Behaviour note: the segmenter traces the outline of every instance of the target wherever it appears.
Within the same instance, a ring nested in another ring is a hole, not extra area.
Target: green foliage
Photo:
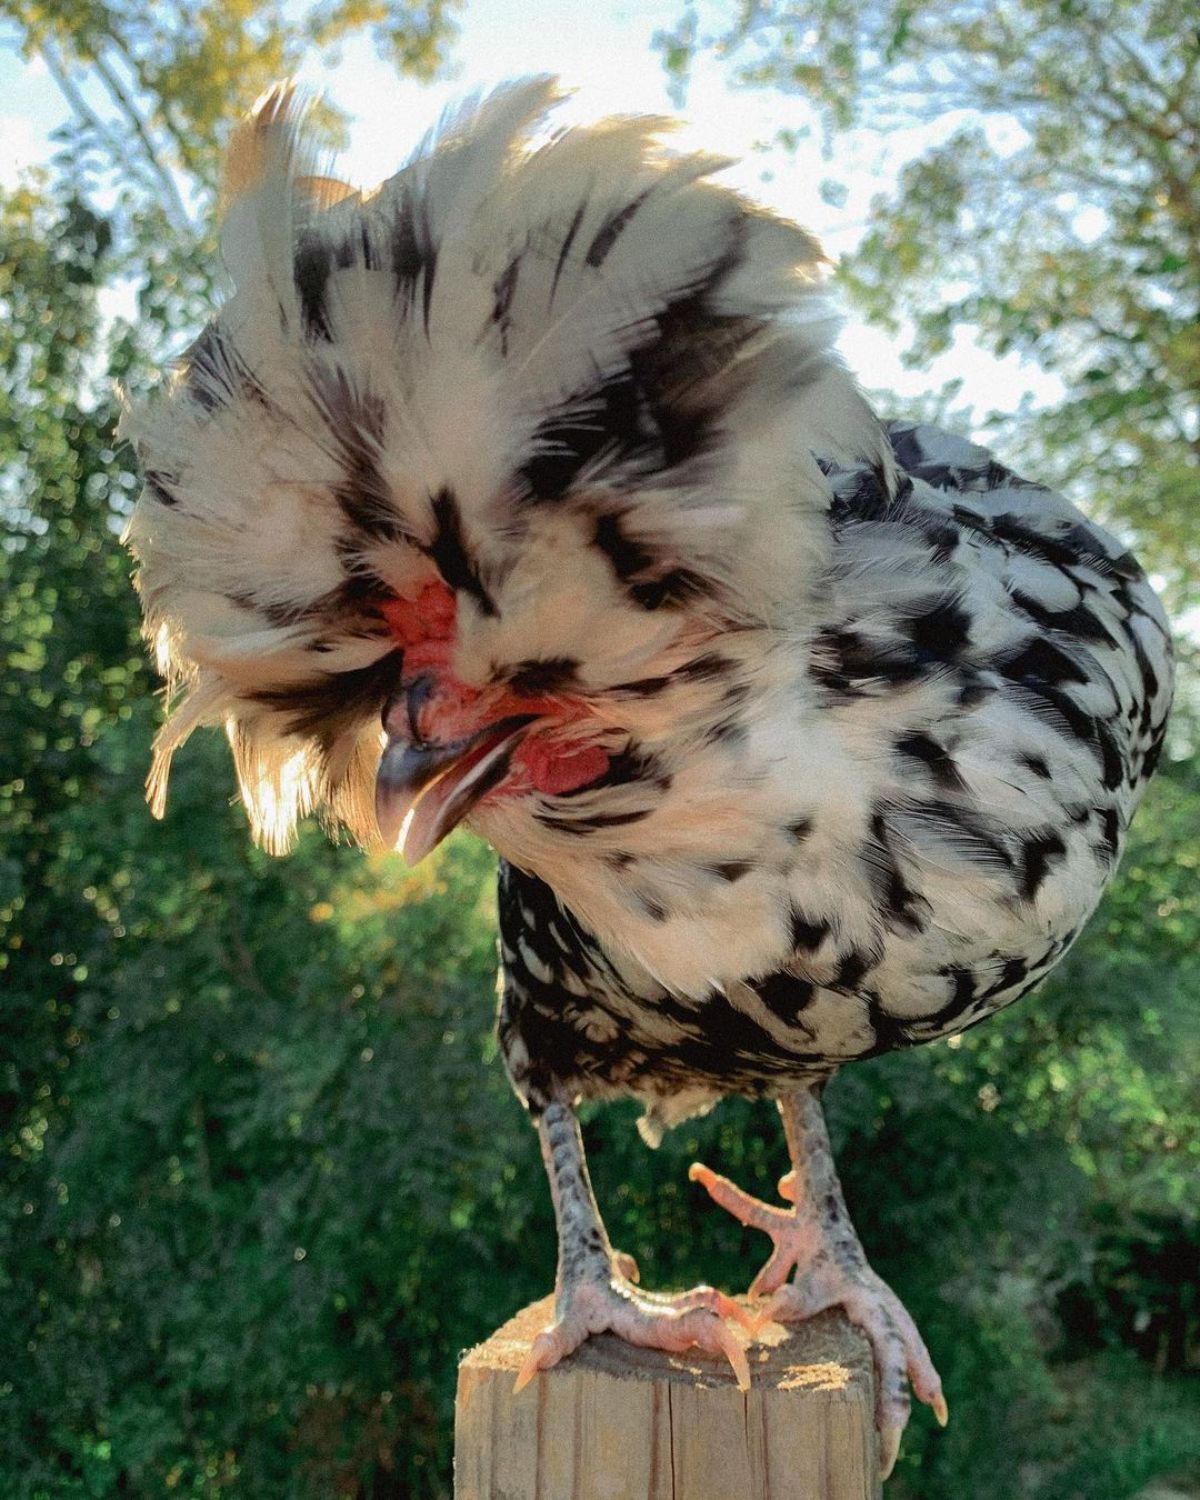
[[[1200,555],[1200,510],[1193,501],[1200,481],[1200,32],[1196,7],[1163,0],[969,0],[951,7],[928,0],[768,0],[704,30],[693,8],[661,43],[667,66],[681,83],[695,54],[706,47],[729,59],[739,81],[796,96],[798,109],[815,108],[830,135],[852,126],[883,133],[932,125],[925,147],[874,202],[864,240],[844,267],[845,282],[867,316],[894,329],[902,312],[916,331],[908,358],[918,368],[947,348],[957,329],[973,327],[998,355],[1016,351],[1061,376],[1064,396],[1050,409],[992,421],[1013,465],[1067,491],[1136,537],[1150,559],[1167,574],[1177,601],[1193,599]]]
[[[187,227],[189,197],[215,189],[222,144],[235,120],[267,86],[293,72],[312,48],[328,49],[365,30],[380,52],[404,71],[427,79],[442,65],[456,0],[429,0],[421,6],[396,0],[325,0],[289,7],[257,0],[223,0],[218,6],[199,0],[178,0],[166,7],[115,0],[0,0],[0,17],[15,26],[27,55],[38,54],[56,79],[73,113],[65,135],[73,171],[86,167],[118,171],[123,192],[144,195],[144,203],[165,197],[176,229]]]
[[[137,189],[101,210],[70,166],[0,200],[0,638],[4,735],[0,798],[0,1328],[0,1493],[18,1500],[177,1495],[285,1500],[446,1496],[455,1355],[552,1283],[555,1232],[534,1136],[503,1080],[492,1038],[494,951],[490,856],[467,839],[415,874],[306,834],[287,862],[251,849],[220,739],[200,738],[181,755],[165,822],[148,818],[141,787],[157,713],[118,535],[137,483],[113,442],[109,376],[139,381],[166,343],[182,344],[202,314],[209,251],[169,227]],[[1187,757],[1165,768],[1138,820],[1120,879],[1059,975],[1020,1007],[955,1042],[851,1068],[830,1090],[830,1118],[850,1202],[872,1257],[919,1318],[946,1377],[954,1421],[943,1435],[918,1413],[890,1494],[932,1500],[996,1494],[996,1473],[1014,1500],[1120,1500],[1154,1477],[1200,1461],[1188,1406],[1200,1337],[1188,1289],[1198,1236],[1190,1193],[1200,1156],[1200,897],[1197,892],[1200,761]],[[766,1248],[687,1184],[686,1164],[700,1155],[768,1198],[785,1159],[779,1129],[768,1107],[733,1100],[647,1153],[634,1133],[632,1105],[593,1110],[585,1125],[596,1184],[615,1242],[636,1255],[650,1285],[745,1284]],[[133,285],[136,316],[105,320],[100,292]]]

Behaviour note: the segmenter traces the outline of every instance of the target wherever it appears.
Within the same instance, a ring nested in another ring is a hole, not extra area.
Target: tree
[[[186,0],[164,6],[70,0],[0,0],[0,21],[25,57],[39,56],[58,86],[69,114],[59,131],[52,180],[83,201],[102,208],[110,240],[106,270],[107,282],[137,296],[137,315],[103,340],[114,375],[122,379],[152,378],[154,368],[185,333],[194,331],[212,295],[217,260],[212,232],[223,148],[234,123],[264,89],[293,71],[308,54],[336,51],[340,43],[364,30],[400,70],[428,79],[443,63],[458,0],[432,0],[411,6],[402,0],[318,0],[288,9],[267,0],[236,0],[218,5]],[[313,110],[331,145],[337,140],[344,116],[324,102]]]
[[[420,6],[390,0],[315,0],[307,6],[285,8],[259,0],[229,0],[217,6],[189,0],[158,7],[124,3],[2,0],[0,14],[13,27],[23,53],[42,57],[72,113],[63,135],[74,174],[93,169],[119,174],[124,201],[137,194],[143,208],[156,201],[178,231],[193,227],[193,204],[201,210],[197,222],[206,223],[224,141],[231,126],[263,89],[293,71],[306,53],[329,50],[364,29],[400,71],[428,79],[443,62],[456,0],[431,0]]]
[[[715,50],[746,86],[775,89],[814,108],[829,138],[854,126],[881,133],[916,124],[937,125],[924,149],[904,167],[894,190],[876,197],[864,238],[845,268],[845,281],[867,315],[895,331],[906,312],[916,331],[907,357],[916,366],[948,347],[956,328],[975,325],[996,354],[1019,350],[1061,377],[1064,396],[1048,410],[1020,412],[1005,428],[1006,458],[1055,484],[1139,540],[1150,561],[1168,575],[1175,602],[1193,599],[1200,548],[1200,284],[1200,13],[1167,0],[962,0],[766,0],[741,6],[735,20],[706,28],[694,7],[662,42],[668,67],[682,83],[697,52]]]

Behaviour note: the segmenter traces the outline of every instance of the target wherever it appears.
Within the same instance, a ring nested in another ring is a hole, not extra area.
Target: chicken
[[[161,813],[171,756],[198,725],[225,725],[255,838],[280,852],[309,812],[416,862],[464,821],[499,851],[502,1056],[539,1131],[560,1233],[556,1322],[536,1340],[524,1380],[606,1328],[644,1346],[722,1352],[746,1381],[745,1343],[763,1318],[796,1319],[839,1305],[872,1341],[885,1468],[893,1462],[913,1391],[945,1419],[940,1381],[910,1316],[868,1265],[838,1187],[821,1112],[821,1089],[844,1063],[958,1033],[1031,990],[1061,958],[1098,901],[1161,745],[1172,685],[1167,622],[1140,569],[1119,543],[1057,495],[1017,477],[978,446],[926,426],[881,423],[831,349],[837,321],[817,240],[712,180],[720,160],[666,150],[663,121],[632,118],[547,133],[555,86],[542,78],[506,88],[452,116],[399,173],[365,197],[315,172],[293,92],[274,90],[234,134],[227,166],[222,251],[235,288],[154,397],[124,414],[146,483],[129,528],[147,626],[172,695],[147,786]],[[608,1238],[591,1190],[575,1113],[580,1099],[637,1096],[647,1140],[732,1093],[777,1099],[791,1158],[780,1207],[761,1204],[701,1164],[692,1173],[719,1205],[772,1237],[772,1254],[751,1285],[757,1313],[708,1286],[674,1297],[643,1290]]]

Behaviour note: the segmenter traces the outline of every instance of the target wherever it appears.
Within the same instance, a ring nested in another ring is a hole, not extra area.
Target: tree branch
[[[141,143],[146,158],[155,176],[166,192],[180,229],[190,232],[194,229],[190,215],[169,169],[160,161],[157,149],[136,106],[129,97],[119,77],[108,62],[97,51],[93,65],[108,91]]]
[[[143,63],[133,56],[122,38],[113,36],[108,39],[112,47],[119,55],[125,66],[146,94],[157,97],[164,127],[171,139],[183,165],[199,181],[206,181],[199,157],[188,134],[172,117],[171,101],[156,90],[147,76]],[[208,182],[211,189],[213,184]]]
[[[123,153],[123,145],[86,101],[69,77],[66,67],[54,44],[48,37],[40,42],[40,51],[48,71],[74,114],[103,141],[115,160],[119,161]]]

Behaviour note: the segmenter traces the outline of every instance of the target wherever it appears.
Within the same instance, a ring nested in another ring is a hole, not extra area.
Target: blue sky
[[[522,74],[550,71],[577,92],[560,117],[583,119],[619,112],[676,114],[652,36],[678,18],[683,0],[591,0],[585,5],[557,0],[467,0],[446,77],[428,86],[395,76],[364,39],[346,45],[336,66],[307,65],[299,74],[304,82],[325,92],[352,116],[349,148],[338,164],[338,174],[364,186],[391,174],[445,108],[465,94]],[[711,63],[699,65],[689,90],[680,142],[741,158],[728,177],[743,190],[815,230],[834,255],[851,249],[862,229],[871,197],[889,186],[903,161],[931,139],[929,128],[891,134],[885,142],[868,135],[839,139],[834,157],[823,158],[816,131],[794,155],[762,148],[780,127],[812,123],[801,101],[770,93],[730,89],[725,70]],[[842,352],[866,385],[912,395],[956,377],[963,380],[962,400],[982,411],[1014,408],[1024,391],[1052,398],[1058,383],[1014,357],[1000,361],[978,348],[969,330],[962,330],[956,346],[927,373],[904,370],[892,338],[849,319],[841,341]],[[47,157],[50,133],[67,111],[44,65],[23,63],[10,47],[0,47],[0,183],[11,185],[23,168]],[[836,210],[820,196],[823,179],[838,182],[847,195]]]

